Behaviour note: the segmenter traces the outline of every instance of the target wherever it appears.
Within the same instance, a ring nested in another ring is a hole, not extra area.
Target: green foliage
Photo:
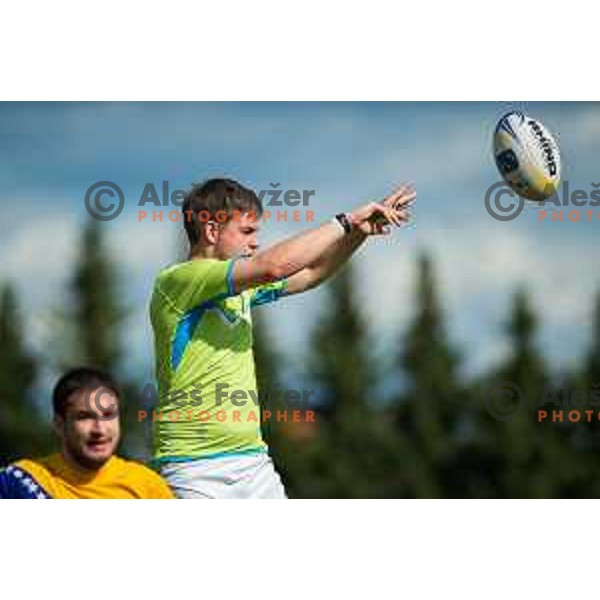
[[[372,355],[367,328],[355,297],[352,266],[347,265],[327,285],[329,300],[323,313],[313,329],[310,344],[312,351],[307,362],[308,367],[307,380],[320,392],[321,406],[317,411],[316,423],[307,431],[305,426],[298,435],[292,423],[288,429],[287,452],[281,451],[282,471],[285,475],[290,495],[298,497],[376,497],[382,495],[393,495],[399,484],[387,477],[391,471],[400,473],[397,456],[401,441],[394,435],[391,427],[372,406],[378,375]]]
[[[78,258],[70,284],[70,291],[72,303],[69,319],[75,331],[74,355],[81,361],[111,371],[117,371],[122,354],[120,326],[126,317],[125,311],[121,305],[120,287],[116,268],[107,254],[100,222],[91,219],[84,229],[80,243]]]
[[[288,493],[295,497],[532,497],[597,497],[600,493],[600,471],[594,459],[599,448],[598,422],[570,424],[566,417],[569,408],[562,405],[564,422],[538,421],[541,397],[560,397],[564,389],[590,390],[600,382],[600,294],[596,299],[590,347],[579,368],[561,377],[549,373],[537,342],[539,323],[526,290],[517,289],[505,330],[511,348],[505,360],[482,376],[468,380],[460,375],[460,355],[450,341],[430,259],[424,255],[418,260],[414,314],[402,336],[395,373],[404,390],[387,408],[376,396],[378,371],[371,342],[354,296],[353,270],[347,267],[328,285],[328,303],[312,332],[307,363],[309,380],[315,381],[330,403],[319,412],[319,420],[313,436],[301,437],[289,428],[273,448],[278,465],[286,481]],[[520,390],[520,402],[505,420],[491,415],[489,402],[494,390],[508,381]]]
[[[62,314],[60,336],[69,341],[70,346],[62,348],[62,359],[60,363],[63,368],[78,365],[88,365],[105,369],[116,377],[122,389],[121,422],[123,435],[120,449],[123,454],[143,459],[149,455],[148,446],[149,434],[146,423],[138,423],[137,410],[141,408],[140,401],[141,385],[123,372],[122,363],[123,354],[122,343],[126,330],[125,326],[128,312],[122,301],[122,274],[107,251],[101,222],[91,219],[83,230],[73,275],[69,283],[69,300]]]
[[[33,401],[33,385],[36,379],[38,367],[35,357],[25,346],[21,314],[18,305],[18,300],[13,288],[8,284],[4,284],[0,293],[0,466],[22,456],[47,452],[51,446],[51,438],[48,425],[41,419],[38,408]]]
[[[378,349],[357,300],[353,267],[345,266],[325,287],[326,300],[321,315],[312,327],[302,386],[317,390],[316,423],[300,425],[269,420],[262,429],[289,495],[302,498],[473,497],[598,497],[600,493],[600,467],[596,458],[600,449],[598,410],[589,399],[584,408],[595,408],[593,422],[570,423],[566,417],[569,408],[552,400],[575,390],[600,393],[600,293],[594,298],[588,347],[578,364],[567,373],[550,373],[539,345],[539,320],[526,289],[516,289],[504,331],[510,348],[505,360],[479,377],[467,379],[461,373],[461,355],[450,338],[432,262],[426,255],[418,258],[413,315],[399,337],[392,368],[384,370],[376,359]],[[62,368],[76,364],[94,364],[113,372],[124,385],[126,402],[123,423],[126,455],[149,457],[149,430],[135,420],[141,386],[121,371],[127,312],[120,299],[120,273],[106,251],[100,223],[90,222],[83,232],[74,272],[68,287],[69,296],[62,309],[56,347],[50,349],[56,366]],[[17,297],[11,287],[5,284],[0,295],[0,461],[44,453],[51,447],[50,427],[40,417],[32,396],[40,366],[37,358],[27,349]],[[259,389],[266,411],[282,409],[265,391],[277,386],[294,387],[284,380],[283,359],[271,337],[267,307],[254,312],[254,349]],[[489,412],[494,390],[509,382],[519,390],[520,400],[506,418],[496,418]],[[563,410],[563,422],[538,421],[538,409]],[[401,389],[390,402],[386,389]]]
[[[413,494],[417,497],[441,497],[450,491],[454,480],[452,476],[452,463],[458,448],[461,420],[463,416],[461,387],[457,378],[458,358],[456,351],[449,345],[443,314],[440,308],[431,261],[425,256],[419,258],[415,301],[416,313],[412,322],[409,326],[400,352],[399,365],[406,378],[406,392],[399,401],[397,425],[399,431],[405,431],[410,441],[416,467],[413,482]]]

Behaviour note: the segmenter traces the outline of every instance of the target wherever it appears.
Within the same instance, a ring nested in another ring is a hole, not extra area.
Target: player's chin
[[[106,440],[100,442],[94,441],[87,442],[85,445],[82,453],[90,463],[100,466],[110,458],[114,453],[116,444],[111,440]]]

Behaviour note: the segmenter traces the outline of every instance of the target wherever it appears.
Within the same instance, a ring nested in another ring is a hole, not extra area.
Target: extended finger
[[[400,204],[403,205],[409,202],[413,201],[416,196],[416,190],[413,184],[403,184],[388,197],[386,204],[388,203],[394,205]]]
[[[396,218],[393,210],[381,205],[377,205],[377,213],[374,215],[373,222],[378,225],[385,225],[389,223],[396,223]]]
[[[402,221],[406,222],[412,219],[413,215],[409,210],[403,209],[396,212],[396,213]]]
[[[412,190],[405,193],[399,196],[394,203],[394,207],[398,209],[398,208],[402,208],[411,205],[416,199],[417,195],[416,190],[412,189]]]
[[[386,217],[388,221],[389,222],[395,224],[396,226],[400,226],[402,224],[402,220],[400,216],[398,211],[392,209],[388,209],[386,212]]]

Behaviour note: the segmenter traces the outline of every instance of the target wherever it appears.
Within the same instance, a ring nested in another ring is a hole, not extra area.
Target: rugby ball
[[[495,161],[502,177],[518,195],[530,200],[542,201],[553,195],[559,187],[561,169],[559,148],[551,133],[539,121],[519,112],[510,112],[502,117],[496,126],[493,143]]]

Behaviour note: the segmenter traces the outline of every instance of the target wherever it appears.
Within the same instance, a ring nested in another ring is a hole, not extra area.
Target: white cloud
[[[0,268],[0,277],[28,281],[43,287],[65,276],[75,256],[76,229],[74,218],[64,214],[32,215],[23,211],[20,227],[4,232],[1,245],[3,258]]]
[[[54,315],[64,307],[63,303],[66,296],[66,286],[72,274],[77,257],[82,229],[76,218],[67,214],[54,214],[33,219],[24,212],[13,221],[20,226],[5,233],[0,244],[0,251],[4,257],[0,267],[0,280],[9,281],[16,286],[25,320],[27,341],[35,351],[45,354],[55,345],[54,337],[58,333]],[[146,354],[142,345],[147,343],[147,305],[153,277],[161,266],[173,261],[173,232],[163,224],[149,224],[124,221],[115,227],[106,229],[105,244],[117,266],[124,301],[132,310],[126,326],[127,334],[123,336],[126,346],[126,356],[135,362],[137,357]]]
[[[563,131],[559,132],[557,136],[560,141],[568,142],[574,146],[586,149],[591,146],[597,149],[600,144],[600,104],[592,104],[590,105],[585,105],[578,111],[572,114],[564,120],[566,126]]]

